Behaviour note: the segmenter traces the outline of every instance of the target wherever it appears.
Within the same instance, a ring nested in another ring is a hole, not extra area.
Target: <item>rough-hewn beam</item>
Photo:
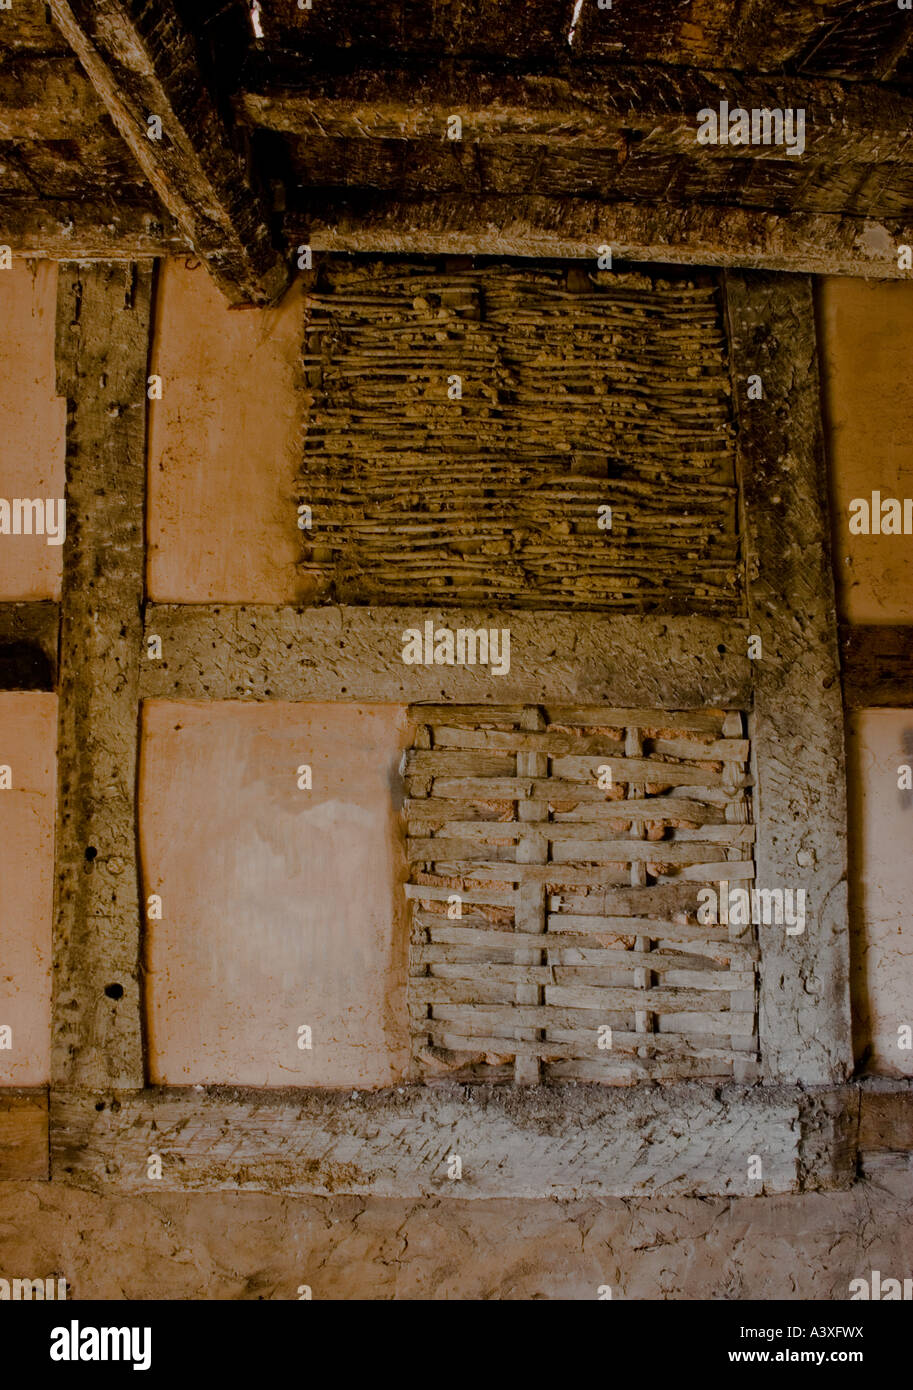
[[[353,196],[349,198],[313,199],[305,212],[289,212],[285,229],[292,243],[309,242],[314,250],[409,254],[498,255],[595,259],[598,245],[608,244],[618,260],[865,276],[873,278],[909,278],[909,273],[898,269],[897,244],[913,242],[913,220],[885,222],[828,215],[768,213],[726,205],[645,205],[538,196],[501,198],[450,196],[410,200]]]
[[[267,207],[253,190],[243,159],[231,148],[230,135],[200,75],[193,39],[179,19],[170,0],[51,0],[51,9],[57,25],[71,45],[116,126],[164,204],[232,302],[269,303],[279,296],[289,281],[289,264],[272,244]]]
[[[98,124],[104,109],[76,58],[42,55],[35,57],[25,56],[0,64],[0,140],[73,140],[83,134],[88,127]]]
[[[909,1158],[913,1155],[913,1080],[895,1080],[871,1078],[863,1082],[860,1089],[858,1147],[862,1154],[903,1154]]]
[[[12,1089],[0,1089],[0,1182],[47,1180],[49,1164],[48,1139],[48,1089]]]
[[[847,709],[874,708],[913,708],[913,626],[860,626],[846,625],[841,628],[841,647],[844,699]]]
[[[58,277],[57,390],[67,399],[66,488],[68,519],[61,604],[52,1061],[52,1077],[57,1085],[135,1087],[144,1084],[140,986],[140,921],[135,808],[138,747],[138,687],[144,582],[146,387],[154,269],[147,265],[62,266]]]
[[[266,1189],[320,1194],[359,1193],[392,1197],[426,1196],[560,1198],[592,1196],[752,1194],[849,1185],[850,1174],[842,1161],[807,1162],[812,1153],[828,1154],[843,1099],[832,1094],[820,1101],[794,1087],[716,1088],[690,1083],[660,1087],[540,1086],[523,1087],[407,1087],[357,1095],[330,1091],[263,1091],[159,1089],[119,1097],[113,1109],[107,1095],[52,1094],[52,1174],[55,1179],[98,1190],[148,1191],[148,1154],[162,1155],[162,1177],[155,1190]],[[448,1178],[448,1155],[455,1153],[462,1158],[462,1180]],[[761,1158],[761,1178],[751,1178],[753,1154]]]
[[[56,676],[58,633],[58,605],[52,602],[24,602],[20,603],[0,603],[0,690],[53,690]]]
[[[851,165],[883,161],[909,163],[913,128],[913,97],[873,83],[842,83],[835,80],[746,75],[648,65],[577,66],[569,72],[527,73],[465,59],[428,64],[395,64],[329,69],[296,63],[295,85],[279,85],[271,73],[238,96],[238,108],[255,124],[292,135],[408,139],[447,136],[449,118],[456,113],[462,122],[461,139],[635,148],[639,156],[673,153],[723,165],[738,159],[790,160],[808,165],[818,159]],[[699,110],[719,107],[724,100],[731,110],[804,110],[804,147],[791,156],[782,144],[725,144],[713,148],[696,143]]]
[[[222,605],[155,605],[146,609],[146,635],[162,638],[162,659],[142,661],[142,694],[146,697],[184,699],[375,700],[405,702],[450,700],[463,703],[601,702],[621,706],[688,708],[704,705],[746,707],[750,697],[751,664],[745,657],[745,622],[699,618],[611,617],[582,614],[354,606],[310,608]],[[509,673],[493,677],[488,666],[409,666],[402,661],[404,629],[423,629],[426,620],[438,627],[507,627],[511,632]]]
[[[191,253],[192,247],[175,220],[169,215],[121,203],[117,205],[23,200],[0,200],[0,244],[9,245],[15,255],[56,260],[131,260]]]
[[[806,278],[731,273],[725,277],[734,395],[739,417],[738,455],[742,486],[750,633],[755,637],[753,745],[755,773],[756,878],[757,888],[805,890],[805,929],[788,935],[786,924],[759,927],[762,955],[759,1025],[764,1073],[769,1080],[824,1084],[845,1079],[852,1065],[848,980],[849,960],[844,736],[812,289]],[[749,377],[760,380],[762,398],[748,400]]]

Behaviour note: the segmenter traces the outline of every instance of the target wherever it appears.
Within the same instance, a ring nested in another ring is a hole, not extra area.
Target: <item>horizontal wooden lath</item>
[[[622,727],[622,747],[643,756],[596,760],[566,752],[575,741],[585,749],[620,711],[589,709],[592,724],[569,725],[557,710],[413,706],[418,745],[407,756],[407,851],[413,874],[405,892],[413,907],[409,999],[415,1073],[500,1081],[569,1078],[631,1084],[639,1079],[749,1075],[757,1049],[754,1024],[755,972],[760,953],[751,927],[727,927],[696,920],[700,883],[751,880],[754,832],[743,787],[749,750],[740,715],[698,711],[692,718],[703,727],[670,741],[662,739],[662,711],[632,711],[649,736],[634,723]],[[717,785],[694,790],[721,798],[710,824],[703,802],[661,792],[696,770]],[[612,788],[598,786],[607,766],[614,768]],[[611,1047],[599,1047],[600,1027],[611,1029]],[[459,731],[472,748],[447,747]],[[505,759],[516,761],[515,776],[503,776]],[[559,820],[576,809],[585,820]],[[472,775],[454,778],[455,764]]]

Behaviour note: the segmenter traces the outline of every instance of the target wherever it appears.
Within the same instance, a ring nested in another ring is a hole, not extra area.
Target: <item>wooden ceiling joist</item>
[[[777,214],[733,206],[615,203],[608,205],[595,200],[541,197],[447,197],[406,200],[382,197],[309,199],[307,210],[286,214],[285,231],[292,243],[308,242],[315,251],[421,254],[496,255],[595,259],[599,245],[609,245],[614,259],[692,265],[734,267],[889,278],[909,278],[909,273],[898,269],[897,244],[913,244],[913,218],[889,223],[825,214]]]
[[[253,124],[294,136],[399,139],[448,138],[448,119],[460,116],[462,140],[598,147],[626,144],[639,152],[674,153],[707,159],[708,147],[697,142],[698,111],[727,103],[728,109],[804,111],[803,145],[792,157],[811,161],[913,163],[913,97],[874,83],[849,83],[826,79],[770,77],[645,65],[576,68],[570,73],[517,72],[490,64],[446,60],[440,63],[310,71],[293,85],[282,85],[264,76],[239,96],[238,107]],[[788,154],[783,143],[720,145],[726,158],[781,159]]]
[[[254,190],[243,158],[233,149],[230,134],[201,75],[193,37],[182,24],[170,0],[51,0],[50,7],[56,24],[77,55],[99,98],[151,185],[197,255],[202,259],[233,303],[272,303],[289,281],[289,264],[272,243],[268,208]]]
[[[174,255],[192,255],[193,248],[175,219],[159,212],[119,202],[115,205],[57,200],[40,202],[29,199],[0,202],[0,245],[8,245],[20,256],[64,261],[133,260]]]

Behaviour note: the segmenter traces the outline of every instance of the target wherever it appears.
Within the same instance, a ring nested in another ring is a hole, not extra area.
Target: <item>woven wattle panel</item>
[[[471,605],[487,602],[531,608],[736,614],[742,610],[729,379],[718,293],[713,277],[664,280],[639,274],[501,265],[444,272],[424,264],[328,261],[322,261],[320,290],[310,297],[304,362],[308,387],[308,419],[298,497],[313,510],[302,562],[320,602]]]
[[[747,887],[754,874],[747,768],[750,749],[739,713],[519,707],[413,706],[418,732],[406,762],[408,850],[412,873],[406,890],[413,907],[409,996],[416,1077],[531,1081],[575,1078],[620,1083],[700,1077],[752,1079],[756,1056],[756,928],[697,922],[698,892],[723,881]]]

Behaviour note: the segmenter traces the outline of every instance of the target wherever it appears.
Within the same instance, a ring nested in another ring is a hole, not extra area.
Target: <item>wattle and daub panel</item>
[[[606,611],[731,614],[742,612],[731,399],[719,289],[713,275],[669,278],[585,266],[469,265],[322,258],[315,292],[310,296],[304,363],[308,394],[308,418],[300,489],[304,563],[317,602],[466,605]]]
[[[752,1079],[755,1073],[757,940],[754,926],[730,924],[706,908],[709,885],[722,903],[725,883],[752,880],[754,830],[748,786],[749,747],[742,713],[707,709],[689,712],[584,708],[413,706],[418,732],[406,760],[408,848],[412,878],[406,889],[413,906],[409,995],[415,1077],[530,1081],[575,1079],[621,1083],[701,1077]]]

